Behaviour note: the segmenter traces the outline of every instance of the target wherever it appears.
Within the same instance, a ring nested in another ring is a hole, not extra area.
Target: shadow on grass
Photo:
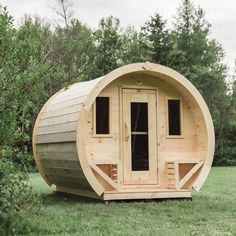
[[[56,192],[54,192],[49,194],[42,194],[41,196],[43,205],[50,206],[61,204],[73,204],[77,203],[84,204],[100,204],[104,205],[117,204],[123,204],[148,203],[164,203],[185,202],[192,202],[192,198],[182,198],[162,199],[137,199],[117,200],[110,200],[108,201],[96,199],[85,197],[80,196],[67,193],[63,193],[54,191]]]

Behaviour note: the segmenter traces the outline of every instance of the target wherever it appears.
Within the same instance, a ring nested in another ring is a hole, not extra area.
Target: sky
[[[164,17],[168,22],[168,26],[171,27],[171,25],[174,21],[174,15],[176,15],[176,10],[182,0],[102,0],[71,0],[73,4],[74,17],[87,24],[93,28],[97,27],[99,21],[102,17],[106,17],[112,15],[119,18],[123,27],[130,25],[135,26],[136,30],[145,23],[154,13],[158,13]],[[219,1],[215,0],[193,0],[195,4],[203,9],[206,15],[206,18],[211,25],[211,33],[210,37],[215,39],[222,45],[225,50],[226,57],[225,62],[231,68],[230,71],[233,72],[234,63],[236,56],[236,0],[230,0]],[[7,6],[9,12],[15,19],[15,24],[20,25],[20,20],[24,14],[37,15],[53,22],[56,18],[55,13],[50,6],[54,6],[55,0],[0,0],[0,5]]]

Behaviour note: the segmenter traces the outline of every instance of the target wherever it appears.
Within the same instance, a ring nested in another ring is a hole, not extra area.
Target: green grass
[[[40,214],[31,216],[29,223],[31,231],[31,235],[156,235],[161,236],[206,235],[236,235],[236,167],[214,167],[211,171],[206,183],[199,193],[193,193],[193,201],[173,200],[145,202],[141,201],[131,202],[112,202],[107,205],[102,203],[90,202],[86,202],[74,197],[69,197],[58,196],[53,193],[54,188],[48,187],[39,174],[31,174],[32,180],[37,191],[42,195],[43,201],[43,206]]]

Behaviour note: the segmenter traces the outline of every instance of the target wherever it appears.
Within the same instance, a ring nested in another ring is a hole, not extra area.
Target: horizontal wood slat
[[[83,105],[82,103],[77,103],[79,104],[69,106],[65,108],[61,109],[61,108],[53,110],[48,110],[42,113],[42,115],[40,119],[40,120],[44,120],[49,118],[61,116],[69,114],[75,113],[80,111]]]
[[[65,95],[62,97],[57,97],[49,104],[55,104],[66,101],[70,101],[68,100],[79,98],[83,96],[87,96],[90,92],[91,91],[91,87],[88,87],[88,88],[81,90],[80,89],[78,93],[78,89],[75,93],[71,93],[67,95]]]
[[[85,178],[71,177],[62,175],[58,175],[50,174],[48,176],[53,183],[57,185],[66,186],[70,187],[81,188],[81,186],[88,186],[86,187],[91,188],[88,182]]]
[[[46,167],[59,168],[72,168],[81,169],[81,166],[79,160],[60,160],[62,159],[55,160],[43,158],[41,160],[43,167],[48,168]]]
[[[51,110],[49,111],[55,110],[61,108],[61,109],[65,108],[69,106],[75,105],[81,103],[83,103],[87,96],[80,96],[82,97],[72,99],[67,101],[65,101],[55,104],[51,104],[49,103],[47,107],[47,110]]]
[[[39,123],[39,124],[38,128],[42,127],[49,126],[57,124],[61,124],[73,122],[78,121],[79,116],[79,112],[75,112],[75,113],[66,114],[59,116],[53,117],[46,119],[42,119]]]
[[[50,152],[52,151],[48,152],[46,149],[39,152],[39,153],[42,159],[44,158],[45,160],[45,158],[51,160],[66,160],[70,161],[71,160],[76,160],[74,161],[78,160],[78,156],[77,153],[71,152],[58,152],[60,151],[56,152]]]
[[[37,147],[39,151],[43,151],[47,150],[49,152],[63,152],[61,153],[66,152],[77,153],[77,151],[76,142],[68,142],[66,143],[62,143],[64,144],[59,143],[47,144],[38,144]]]
[[[75,178],[85,178],[84,174],[83,173],[80,168],[74,168],[52,167],[45,167],[44,169],[46,174],[49,175],[50,175],[67,176]]]
[[[70,122],[59,124],[50,125],[50,126],[39,127],[36,132],[36,135],[48,134],[61,133],[67,132],[76,131],[77,127],[77,121],[75,122]]]
[[[95,86],[99,81],[99,80],[103,77],[99,78],[93,80],[81,82],[74,84],[65,89],[60,92],[56,98],[64,98],[70,96],[71,94],[75,94],[79,92],[77,91],[88,90],[86,89],[90,90],[94,88]]]
[[[36,139],[36,144],[45,143],[49,143],[64,142],[68,142],[75,141],[76,139],[76,132],[74,131],[70,132],[58,133],[52,134],[48,134],[36,135],[35,141]]]

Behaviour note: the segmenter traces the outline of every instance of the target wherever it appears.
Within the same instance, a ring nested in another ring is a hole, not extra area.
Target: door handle
[[[126,120],[124,127],[125,125],[124,134],[124,140],[127,141],[129,140],[129,125],[127,121]]]

